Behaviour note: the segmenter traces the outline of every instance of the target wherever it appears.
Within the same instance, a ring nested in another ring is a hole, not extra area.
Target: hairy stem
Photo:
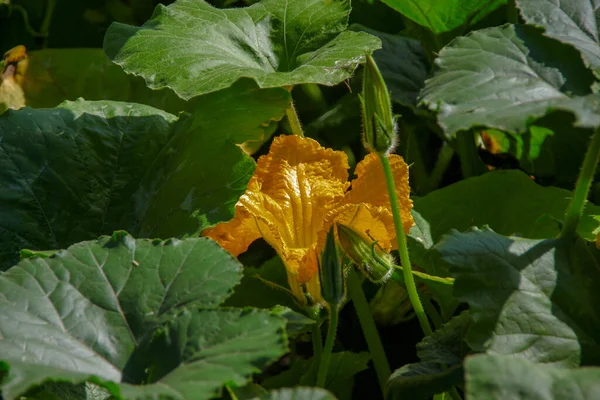
[[[422,329],[425,335],[431,335],[432,329],[419,297],[412,271],[408,250],[406,237],[403,229],[400,206],[397,194],[392,169],[387,155],[380,155],[380,159],[382,164],[392,211],[401,263],[403,268],[403,275],[409,298],[416,314]]]
[[[292,100],[289,108],[286,109],[286,114],[289,123],[292,130],[293,134],[304,138],[304,133],[299,119],[294,105]]]

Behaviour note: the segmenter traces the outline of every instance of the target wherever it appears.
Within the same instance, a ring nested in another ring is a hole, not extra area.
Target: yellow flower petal
[[[355,170],[357,178],[352,181],[351,188],[344,200],[344,204],[369,204],[373,206],[386,208],[391,213],[390,203],[383,170],[381,163],[378,157],[375,153],[370,153],[358,164]],[[408,167],[401,156],[391,154],[389,158],[393,173],[397,192],[400,204],[404,231],[408,233],[410,229],[415,223],[410,212],[413,206],[410,196],[409,178]]]
[[[226,250],[236,257],[247,250],[250,244],[262,236],[255,221],[254,217],[243,208],[238,206],[236,210],[235,216],[231,221],[217,224],[213,227],[205,229],[201,235],[211,238],[222,246]]]
[[[238,202],[259,221],[259,228],[263,236],[278,252],[287,266],[289,273],[295,274],[300,284],[309,281],[318,270],[314,255],[318,234],[322,229],[328,212],[334,208],[341,201],[348,186],[348,160],[345,153],[321,147],[315,140],[302,138],[295,136],[279,136],[274,140],[268,155],[260,157],[255,173],[247,191]]]
[[[384,207],[367,204],[344,204],[329,214],[326,225],[330,226],[335,222],[343,224],[362,234],[366,238],[370,238],[375,241],[377,241],[379,246],[386,252],[397,248],[395,237],[395,230],[391,211]],[[319,248],[323,248],[326,239],[327,231],[322,231],[319,235]]]

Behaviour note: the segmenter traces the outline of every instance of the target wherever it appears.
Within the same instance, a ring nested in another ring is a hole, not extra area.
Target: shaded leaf
[[[471,317],[466,310],[459,315],[453,318],[447,323],[417,344],[417,354],[422,362],[435,362],[449,366],[460,364],[467,353],[470,349],[463,340],[471,323]]]
[[[466,24],[474,24],[491,12],[502,5],[506,3],[506,0],[448,0],[441,2],[433,0],[382,0],[383,2],[420,25],[427,28],[435,34],[447,32]]]
[[[521,25],[507,25],[478,31],[457,39],[443,49],[435,62],[436,68],[433,78],[428,80],[421,94],[422,103],[438,113],[438,120],[448,136],[453,136],[456,132],[478,126],[495,128],[503,131],[522,132],[527,129],[528,123],[555,109],[573,112],[576,118],[575,125],[590,128],[600,125],[600,117],[597,112],[600,99],[599,95],[589,95],[593,77],[592,72],[587,70],[573,48],[543,36],[539,29]]]
[[[195,114],[177,121],[174,116],[147,106],[114,102],[68,102],[55,109],[10,111],[0,117],[0,186],[7,189],[0,191],[0,265],[5,268],[16,263],[20,249],[43,250],[64,248],[75,242],[92,239],[119,229],[127,229],[137,236],[172,237],[196,232],[203,225],[231,219],[234,205],[243,192],[254,169],[254,161],[235,144],[249,139],[260,138],[271,120],[281,118],[289,102],[289,93],[282,89],[259,90],[251,81],[241,81],[229,89],[199,98]]]
[[[523,358],[493,355],[477,355],[467,358],[465,365],[466,394],[469,399],[478,400],[512,399],[517,400],[545,400],[550,399],[589,400],[596,399],[599,391],[600,373],[600,368],[563,369],[545,365],[536,364]]]
[[[423,197],[414,199],[414,209],[429,223],[429,230],[433,243],[437,243],[443,235],[453,229],[463,231],[473,226],[481,227],[485,225],[503,235],[518,235],[530,238],[541,238],[554,237],[559,234],[565,211],[569,205],[572,192],[554,187],[545,187],[538,185],[522,172],[514,170],[498,170],[476,177],[467,179],[430,193]],[[595,240],[594,230],[599,226],[593,215],[600,215],[600,209],[591,203],[587,203],[585,213],[578,227],[578,233],[587,240]]]
[[[150,105],[172,113],[176,113],[185,109],[192,109],[189,105],[170,90],[154,91],[146,87],[143,79],[127,75],[121,68],[110,61],[101,49],[85,48],[87,49],[48,49],[29,52],[29,67],[24,77],[23,84],[27,105],[34,108],[41,108],[54,107],[66,100],[75,100],[80,97],[90,100],[106,100],[127,101]]]
[[[380,32],[358,25],[353,25],[351,29],[363,31],[376,36],[380,38],[382,42],[382,49],[374,51],[373,56],[391,94],[392,100],[404,105],[415,107],[417,103],[417,98],[429,75],[430,66],[425,52],[418,41],[410,38]]]
[[[464,338],[470,323],[470,316],[467,312],[463,312],[429,336],[425,337],[417,346],[417,353],[422,362],[405,365],[393,372],[388,382],[388,399],[401,399],[405,398],[416,399],[428,399],[435,394],[444,392],[462,383],[462,361],[469,348],[464,342]]]
[[[126,72],[142,76],[150,87],[155,89],[169,87],[185,99],[231,86],[234,82],[243,77],[253,78],[260,87],[279,87],[307,83],[330,85],[336,84],[348,78],[367,52],[371,52],[381,45],[378,39],[365,33],[345,32],[351,3],[346,0],[307,0],[303,1],[265,0],[249,7],[219,10],[202,0],[179,0],[167,7],[158,5],[152,18],[139,28],[116,23],[109,28],[105,37],[104,48],[109,58],[123,67]]]
[[[434,394],[442,393],[449,390],[454,386],[461,383],[463,375],[463,368],[459,365],[449,368],[445,368],[438,363],[422,362],[423,363],[408,364],[395,371],[390,377],[388,384],[388,400],[401,400],[409,398],[416,400],[429,400]]]
[[[596,15],[600,7],[600,3],[592,1],[571,0],[556,2],[551,1],[517,0],[516,5],[520,9],[521,15],[527,23],[544,29],[544,34],[565,43],[570,44],[580,51],[586,62],[595,69],[600,68],[600,43]]]
[[[157,153],[161,150],[171,133],[171,126],[176,120],[175,116],[147,106],[126,103],[77,101],[66,103],[56,109],[8,111],[0,117],[0,185],[3,189],[0,194],[0,269],[5,269],[18,261],[20,250],[24,248],[35,250],[60,249],[82,240],[89,240],[121,228],[128,228],[132,219],[130,199]]]
[[[136,211],[138,219],[135,229],[137,236],[150,237],[167,237],[198,233],[208,226],[231,219],[234,214],[235,204],[246,189],[247,184],[254,171],[255,162],[236,145],[249,140],[260,140],[271,121],[281,119],[290,101],[290,93],[283,89],[260,90],[251,80],[241,80],[228,89],[202,96],[195,100],[196,112],[175,126],[173,136],[153,161],[140,185],[135,197]]]
[[[502,236],[490,230],[479,231],[475,229],[467,233],[451,232],[436,247],[446,262],[452,265],[451,271],[455,279],[455,295],[461,300],[469,304],[472,317],[472,324],[467,336],[467,343],[476,351],[490,354],[515,355],[533,361],[571,367],[582,364],[592,364],[600,362],[600,320],[595,305],[600,303],[600,267],[581,239],[574,242],[562,239],[539,240]]]
[[[330,363],[325,384],[325,388],[341,399],[349,399],[352,393],[353,381],[353,376],[367,368],[371,356],[367,353],[338,352],[331,354]],[[295,360],[292,364],[290,369],[274,377],[265,380],[263,384],[266,388],[275,389],[288,386],[307,385],[314,385],[317,377],[318,362],[313,359],[306,360]]]

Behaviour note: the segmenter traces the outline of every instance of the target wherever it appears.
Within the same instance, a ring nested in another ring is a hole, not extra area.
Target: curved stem
[[[422,329],[425,335],[429,335],[433,332],[419,297],[412,271],[405,234],[403,228],[399,203],[392,171],[388,157],[380,154],[379,157],[382,164],[384,173],[393,216],[399,253],[403,270],[403,274],[409,298],[414,309]]]
[[[347,278],[347,285],[349,297],[352,301],[361,325],[366,342],[373,361],[382,393],[385,394],[388,379],[391,374],[391,370],[388,363],[384,349],[382,344],[366,298],[363,291],[360,279],[355,269],[351,268]]]
[[[572,200],[566,212],[563,228],[560,237],[565,238],[575,236],[578,223],[583,212],[588,194],[600,156],[600,128],[595,130],[583,162],[582,168],[579,175]]]
[[[289,108],[286,109],[286,114],[289,123],[292,130],[293,134],[304,138],[304,133],[299,119],[294,105],[292,100]]]
[[[324,388],[327,375],[327,371],[330,363],[330,358],[335,340],[337,328],[339,308],[336,306],[330,309],[330,315],[328,331],[324,349],[321,357],[317,377],[317,382],[316,386]]]

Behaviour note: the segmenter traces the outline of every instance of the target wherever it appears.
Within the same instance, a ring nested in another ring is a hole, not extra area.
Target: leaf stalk
[[[572,200],[566,212],[563,226],[560,237],[563,238],[574,238],[576,234],[576,230],[584,210],[586,201],[594,176],[595,171],[600,158],[600,128],[597,128],[594,132],[583,162],[582,168],[579,175],[574,192]]]

